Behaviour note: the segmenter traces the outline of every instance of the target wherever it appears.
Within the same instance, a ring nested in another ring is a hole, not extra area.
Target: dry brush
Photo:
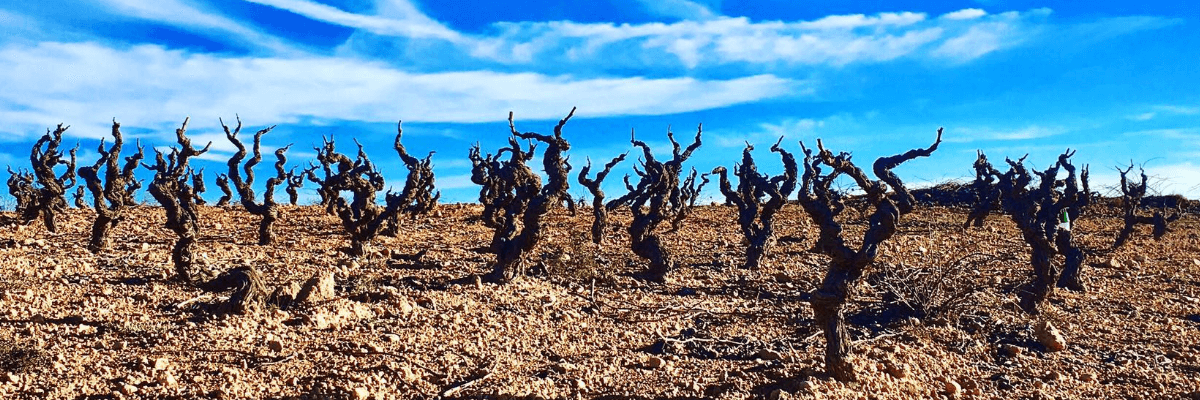
[[[1139,210],[1145,197],[1148,186],[1148,178],[1144,171],[1140,171],[1140,181],[1132,182],[1127,177],[1134,167],[1132,163],[1127,169],[1117,169],[1120,174],[1121,192],[1122,192],[1121,203],[1124,225],[1112,246],[1113,249],[1121,248],[1131,236],[1137,225],[1149,225],[1153,227],[1152,235],[1156,240],[1160,239],[1170,231],[1169,224],[1179,219],[1182,214],[1177,212],[1169,214],[1163,209],[1153,211],[1150,215],[1140,215]]]

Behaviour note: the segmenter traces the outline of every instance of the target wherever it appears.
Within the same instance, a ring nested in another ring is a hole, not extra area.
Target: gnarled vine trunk
[[[821,232],[816,249],[830,257],[828,269],[821,284],[812,296],[811,304],[817,325],[822,329],[826,341],[825,364],[828,373],[837,379],[845,381],[856,380],[857,376],[851,361],[852,343],[845,326],[844,307],[852,292],[853,286],[874,262],[878,255],[879,246],[894,235],[900,217],[912,211],[915,200],[908,192],[903,183],[891,170],[900,164],[919,157],[928,157],[936,150],[941,141],[942,131],[939,127],[936,141],[929,148],[911,150],[900,155],[878,158],[872,167],[878,181],[870,180],[864,171],[853,164],[848,153],[833,154],[817,141],[819,152],[814,158],[811,150],[803,147],[805,172],[801,178],[800,203]],[[840,199],[827,189],[830,182],[839,175],[849,176],[864,192],[868,203],[876,209],[871,215],[868,228],[858,249],[851,248],[842,236],[842,228],[835,218],[843,207]],[[830,167],[833,171],[825,175],[821,173],[821,164]],[[889,187],[896,194],[888,195]]]

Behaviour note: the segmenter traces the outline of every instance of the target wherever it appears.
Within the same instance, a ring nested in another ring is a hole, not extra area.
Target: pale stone
[[[1038,322],[1035,328],[1036,339],[1051,352],[1061,351],[1066,348],[1066,340],[1059,331],[1048,321],[1043,320]]]
[[[302,285],[299,293],[295,300],[300,303],[312,303],[330,300],[336,297],[335,286],[336,282],[332,273],[329,272],[325,273],[319,273],[315,275]]]
[[[172,373],[168,371],[165,371],[158,375],[157,381],[161,384],[167,387],[174,387],[179,383]]]
[[[153,363],[153,371],[163,371],[169,368],[170,360],[166,357],[161,357],[156,359]]]
[[[760,359],[769,361],[778,360],[782,359],[782,355],[780,353],[767,349],[761,349],[755,356]]]

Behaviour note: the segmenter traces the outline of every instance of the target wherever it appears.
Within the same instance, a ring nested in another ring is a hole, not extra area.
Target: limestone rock
[[[328,317],[323,312],[319,312],[312,315],[307,319],[314,329],[319,330],[323,330],[331,328],[331,323]]]
[[[168,368],[170,363],[168,358],[165,357],[161,357],[156,359],[153,363],[153,371],[163,371]]]
[[[330,300],[336,297],[334,276],[332,272],[316,274],[302,285],[296,299],[297,303],[312,303]]]
[[[270,297],[269,301],[273,304],[277,305],[281,310],[289,308],[292,304],[296,303],[302,288],[297,282],[292,282],[289,284],[277,287]]]
[[[178,383],[177,378],[169,371],[164,371],[157,376],[157,382],[162,385],[166,387],[175,387]]]
[[[782,359],[782,355],[778,352],[767,349],[761,349],[756,355],[757,358],[768,361],[778,360]]]
[[[1043,345],[1047,349],[1052,352],[1061,351],[1066,348],[1066,341],[1061,332],[1048,321],[1043,320],[1038,322],[1035,328],[1035,334],[1037,341]]]

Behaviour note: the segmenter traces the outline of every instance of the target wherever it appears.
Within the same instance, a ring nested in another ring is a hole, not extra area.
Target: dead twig
[[[492,365],[490,365],[482,370],[485,372],[471,376],[462,381],[452,385],[441,393],[440,397],[444,398],[452,396],[491,377],[494,373],[494,369]]]

